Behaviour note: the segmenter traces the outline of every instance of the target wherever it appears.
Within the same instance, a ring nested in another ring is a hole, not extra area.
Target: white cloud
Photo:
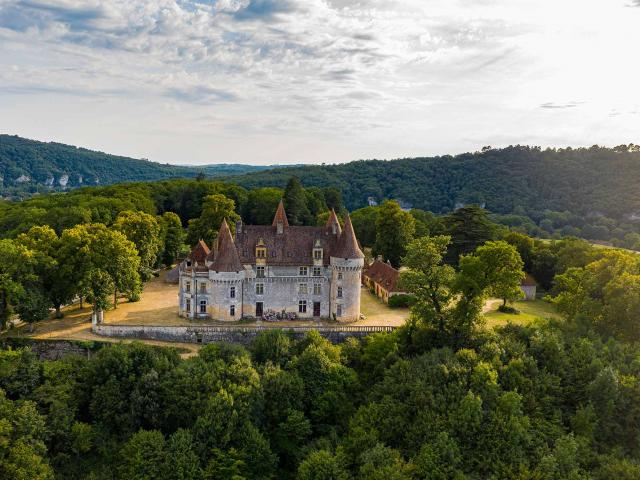
[[[249,163],[345,161],[362,157],[394,157],[457,152],[489,144],[496,145],[512,143],[560,144],[627,143],[635,140],[637,116],[621,113],[640,110],[636,93],[638,70],[633,60],[639,39],[640,8],[630,8],[626,0],[567,0],[560,2],[525,0],[403,0],[211,0],[87,1],[0,0],[0,131],[174,162],[240,161]]]

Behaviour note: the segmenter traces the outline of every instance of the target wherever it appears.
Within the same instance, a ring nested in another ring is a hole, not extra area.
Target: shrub
[[[514,307],[513,307],[506,305],[500,305],[497,310],[503,313],[514,314],[519,314],[520,312],[519,310]]]
[[[400,294],[394,295],[389,297],[388,303],[390,307],[395,308],[402,308],[411,307],[415,302],[415,296],[408,294]]]

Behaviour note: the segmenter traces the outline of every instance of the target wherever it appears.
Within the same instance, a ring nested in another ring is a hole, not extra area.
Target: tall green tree
[[[402,210],[396,201],[390,200],[384,202],[378,209],[376,220],[376,238],[373,250],[374,256],[381,255],[384,260],[389,260],[394,267],[400,266],[400,260],[405,254],[408,243],[412,240],[415,230],[415,220],[411,214]]]
[[[353,211],[350,215],[351,221],[357,238],[362,246],[373,247],[376,240],[376,225],[379,207],[369,206]]]
[[[208,195],[204,200],[202,207],[202,212],[199,218],[190,220],[188,229],[187,242],[191,245],[195,245],[200,239],[204,240],[207,244],[212,245],[215,239],[222,220],[226,218],[231,230],[235,230],[235,222],[241,218],[235,211],[235,204],[233,200],[221,194]]]
[[[283,200],[288,220],[290,225],[311,225],[314,219],[311,214],[307,205],[307,197],[298,177],[291,177],[288,182],[284,191],[284,195]]]
[[[162,261],[165,265],[170,266],[175,262],[184,242],[186,237],[186,233],[183,228],[180,219],[178,215],[172,212],[165,212],[161,218],[162,228],[164,235],[164,248],[162,254]]]
[[[486,242],[495,238],[497,233],[497,226],[491,222],[486,211],[478,206],[472,205],[464,207],[458,209],[444,218],[446,234],[451,237],[451,244],[447,253],[447,262],[457,266],[460,256],[472,253],[478,247]]]
[[[513,301],[523,296],[520,284],[525,275],[523,271],[523,262],[515,246],[503,241],[490,241],[477,248],[473,254],[460,257],[460,271],[464,278],[477,285],[475,291],[480,295],[485,292],[488,294],[502,299],[505,306],[508,301]]]
[[[161,227],[156,217],[139,211],[124,211],[119,214],[114,223],[113,228],[123,233],[135,246],[140,258],[140,273],[143,279],[148,279],[151,275],[151,271],[157,262],[159,254],[162,248]]]
[[[24,246],[17,243],[11,240],[5,239],[0,240],[0,328],[4,328],[14,312],[14,307],[25,293],[23,288],[22,281],[27,275],[31,275],[31,266],[33,257],[33,253]]]
[[[268,188],[258,188],[250,190],[248,194],[248,198],[243,213],[243,217],[246,223],[252,225],[270,225],[279,202],[283,196],[283,190],[276,188],[266,187]]]

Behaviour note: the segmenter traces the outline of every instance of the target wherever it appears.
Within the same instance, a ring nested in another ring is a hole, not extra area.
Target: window
[[[338,286],[337,289],[337,298],[343,298],[343,288],[340,286]]]
[[[343,305],[340,304],[336,305],[336,315],[337,317],[341,317],[342,315],[342,306]]]
[[[258,295],[263,295],[264,293],[264,284],[262,283],[256,283],[255,288],[255,293]]]
[[[266,248],[262,247],[258,247],[257,249],[256,247],[256,258],[260,258],[262,259],[266,258]]]
[[[186,312],[189,313],[191,312],[191,301],[190,299],[186,299]]]
[[[307,284],[306,283],[302,283],[300,284],[299,285],[299,294],[307,294],[308,292]]]
[[[339,279],[337,280],[342,280],[343,278],[343,273],[341,272],[339,272],[337,278]]]
[[[308,274],[308,268],[305,266],[301,266],[299,269],[299,275],[302,276],[307,276]]]
[[[316,295],[321,295],[321,284],[317,283],[315,283],[313,289],[313,294]]]
[[[264,278],[265,276],[265,267],[263,266],[257,266],[256,269],[256,274],[257,278]]]
[[[316,277],[322,276],[321,275],[321,267],[314,267],[313,270],[313,276]]]
[[[206,284],[205,282],[201,282],[200,285],[200,293],[206,293]]]
[[[322,249],[314,249],[313,253],[315,261],[316,260],[321,260],[323,252]]]
[[[187,260],[186,262],[186,266],[189,267],[191,267],[192,263],[191,260]]]
[[[235,305],[230,305],[229,310],[230,316],[235,316]]]
[[[185,291],[186,293],[190,293],[191,291],[191,282],[187,281],[185,284]]]
[[[302,300],[300,301],[299,302],[299,313],[306,313],[307,309],[307,304],[306,300]]]
[[[205,300],[201,300],[200,303],[200,313],[206,313],[207,301]]]
[[[230,288],[230,292],[229,294],[230,298],[236,298],[236,288],[235,286],[231,286]]]

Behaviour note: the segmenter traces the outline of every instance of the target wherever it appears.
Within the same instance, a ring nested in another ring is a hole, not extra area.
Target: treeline
[[[369,160],[337,165],[305,166],[274,171],[259,172],[248,176],[233,177],[232,181],[247,188],[272,186],[283,187],[292,175],[299,177],[305,186],[336,187],[342,192],[346,207],[351,211],[365,206],[370,196],[380,203],[387,198],[405,202],[415,208],[444,215],[463,205],[477,204],[498,215],[499,221],[531,235],[547,238],[571,235],[599,241],[615,241],[629,249],[638,244],[638,238],[625,236],[640,232],[636,217],[640,210],[640,199],[636,193],[640,177],[640,148],[635,145],[622,145],[614,148],[542,149],[534,147],[514,146],[502,149],[485,148],[480,152],[450,156],[402,159],[393,161]]]
[[[52,142],[47,143],[14,136],[0,134],[0,197],[26,198],[34,194],[76,188],[88,185],[106,185],[125,182],[158,180],[176,177],[192,178],[197,176],[216,177],[234,175],[280,167],[278,166],[257,166],[234,164],[216,164],[200,166],[182,166],[158,163],[145,160],[113,155],[78,147]]]

